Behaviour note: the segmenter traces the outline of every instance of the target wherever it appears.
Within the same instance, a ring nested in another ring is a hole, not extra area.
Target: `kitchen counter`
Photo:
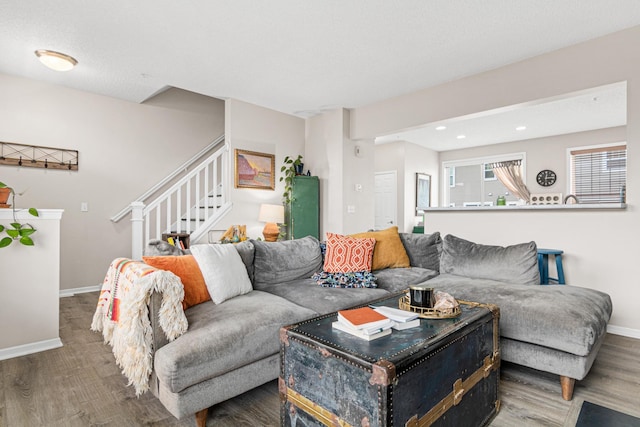
[[[626,203],[606,203],[602,204],[569,204],[539,205],[500,206],[479,206],[457,207],[435,207],[424,209],[424,213],[434,212],[467,211],[503,212],[506,211],[537,211],[560,210],[569,210],[573,211],[578,210],[622,210],[626,209],[627,205]]]

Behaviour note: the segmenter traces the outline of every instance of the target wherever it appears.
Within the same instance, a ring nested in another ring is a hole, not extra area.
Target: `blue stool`
[[[565,282],[562,261],[562,257],[563,251],[554,249],[539,249],[537,250],[539,273],[540,271],[540,283],[544,285],[548,284],[551,282],[555,282],[564,286]],[[549,259],[549,255],[553,255],[555,259],[556,267],[558,278],[550,278],[548,266]]]

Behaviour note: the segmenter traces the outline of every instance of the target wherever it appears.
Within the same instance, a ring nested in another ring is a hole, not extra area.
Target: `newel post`
[[[144,224],[143,211],[145,206],[144,203],[136,201],[131,203],[132,240],[132,259],[141,261],[143,253],[143,222]]]

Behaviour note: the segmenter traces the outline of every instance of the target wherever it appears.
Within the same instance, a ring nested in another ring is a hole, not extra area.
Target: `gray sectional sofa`
[[[196,423],[203,426],[207,408],[277,378],[279,373],[279,328],[316,316],[359,305],[406,290],[408,286],[423,283],[427,286],[446,291],[459,299],[497,304],[500,308],[501,356],[503,360],[560,375],[564,399],[571,399],[575,380],[581,380],[588,373],[606,333],[606,326],[612,311],[609,295],[591,289],[565,285],[539,285],[536,246],[534,242],[504,247],[480,245],[449,235],[442,240],[439,233],[424,235],[400,233],[400,238],[410,261],[410,268],[389,268],[373,272],[377,279],[377,288],[343,288],[321,287],[310,276],[321,269],[323,261],[320,241],[310,237],[296,240],[270,243],[249,241],[236,245],[252,282],[253,290],[217,305],[210,301],[186,309],[189,331],[172,342],[166,342],[157,322],[161,296],[153,293],[150,303],[155,351],[151,390],[177,419],[196,413]]]

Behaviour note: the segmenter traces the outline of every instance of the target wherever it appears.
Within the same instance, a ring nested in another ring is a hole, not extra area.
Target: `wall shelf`
[[[5,142],[0,141],[0,165],[42,168],[48,169],[77,171],[79,166],[78,158],[79,154],[77,150],[72,150],[56,148]]]

